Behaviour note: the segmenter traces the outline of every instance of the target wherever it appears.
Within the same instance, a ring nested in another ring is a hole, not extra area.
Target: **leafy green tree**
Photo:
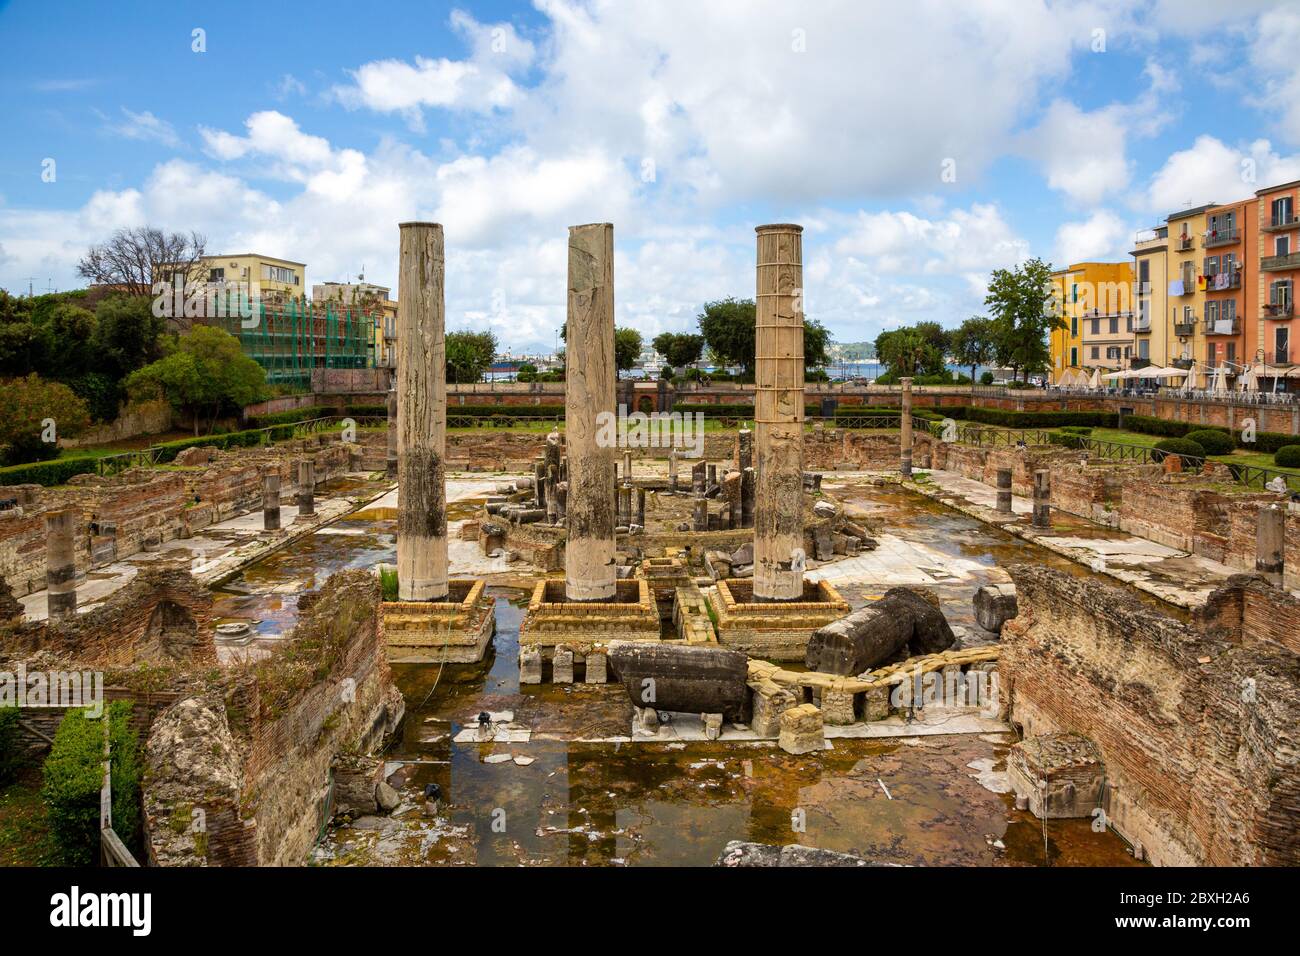
[[[956,362],[971,367],[971,378],[973,384],[977,367],[992,362],[996,355],[995,324],[985,317],[973,316],[963,322],[951,335],[951,350]]]
[[[264,371],[255,361],[242,353],[238,340],[224,330],[196,324],[171,354],[132,373],[126,380],[126,387],[131,397],[137,400],[164,398],[175,408],[189,412],[193,416],[194,432],[198,435],[200,417],[207,415],[209,435],[222,411],[236,411],[246,405],[262,400],[269,394]]]
[[[167,352],[166,319],[153,314],[151,301],[146,297],[113,295],[100,302],[95,313],[96,325],[93,343],[98,358],[97,368],[104,373],[123,378],[132,372],[163,357]]]
[[[664,358],[668,365],[677,368],[683,368],[699,361],[705,346],[705,339],[702,335],[688,333],[684,334],[665,332],[655,337],[651,346]]]
[[[746,377],[753,377],[756,349],[756,309],[753,299],[738,299],[730,298],[704,304],[704,309],[696,318],[710,353],[717,365],[741,366]],[[804,348],[806,368],[818,368],[828,363],[829,332],[818,321],[804,317]]]
[[[1014,379],[1022,369],[1026,383],[1030,374],[1048,369],[1050,361],[1048,338],[1051,331],[1067,327],[1065,321],[1051,312],[1047,306],[1051,295],[1051,265],[1036,258],[1011,269],[994,269],[985,302],[990,308],[994,325],[997,362],[1012,369]]]
[[[828,347],[831,341],[830,332],[816,320],[810,319],[804,319],[804,360],[806,369],[821,369],[829,363]]]
[[[517,370],[516,377],[516,381],[527,383],[536,381],[538,372],[537,367],[531,363],[521,363]]]
[[[624,371],[632,369],[638,361],[643,347],[642,333],[632,328],[616,328],[614,345],[615,349],[615,362],[617,371]]]
[[[480,381],[491,366],[497,352],[497,340],[495,334],[490,331],[475,332],[467,331],[455,331],[447,334],[445,338],[447,373],[448,380],[455,383],[472,383]]]
[[[888,366],[890,378],[894,380],[901,377],[915,377],[926,374],[936,374],[935,369],[943,370],[943,354],[923,332],[916,327],[908,326],[897,329],[885,331],[879,334],[875,341],[876,354],[881,362]]]
[[[7,447],[5,464],[17,464],[54,458],[60,453],[57,439],[79,435],[89,426],[90,417],[85,403],[64,384],[45,380],[33,372],[24,377],[0,381],[0,444]]]

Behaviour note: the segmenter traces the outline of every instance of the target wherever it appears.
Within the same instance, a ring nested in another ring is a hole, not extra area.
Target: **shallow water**
[[[981,785],[980,776],[997,781],[1012,734],[834,741],[833,750],[790,756],[769,743],[599,743],[631,732],[632,707],[619,685],[519,685],[518,632],[526,593],[492,586],[498,631],[484,661],[475,665],[393,665],[394,676],[407,701],[407,718],[383,755],[404,803],[391,817],[370,817],[331,829],[318,852],[318,862],[340,864],[705,865],[713,862],[729,840],[804,844],[863,854],[876,861],[913,865],[1043,865],[1046,856],[1053,865],[1133,865],[1132,857],[1114,833],[1092,833],[1089,820],[1043,822],[1014,809],[1012,797]],[[900,488],[853,487],[836,493],[867,512],[874,527],[966,563],[960,576],[935,577],[946,614],[978,641],[969,596],[1009,563],[1032,561],[1086,577],[1094,572]],[[395,561],[395,521],[390,509],[371,508],[331,525],[258,563],[220,589],[217,612],[222,618],[253,619],[263,635],[286,630],[296,619],[297,592],[320,585],[334,571]],[[526,743],[452,742],[458,732],[476,727],[479,713],[510,714],[514,725],[532,732]],[[427,783],[437,783],[444,797],[436,816],[426,814],[421,795]],[[856,605],[880,588],[836,585]],[[459,502],[456,517],[467,517],[475,505]]]

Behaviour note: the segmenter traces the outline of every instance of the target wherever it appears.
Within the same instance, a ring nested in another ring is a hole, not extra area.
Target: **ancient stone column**
[[[913,450],[911,414],[912,408],[912,378],[908,377],[900,378],[901,392],[900,440],[900,474],[904,477],[910,477],[912,470],[912,456]]]
[[[747,467],[742,471],[741,488],[741,528],[747,528],[752,527],[754,522],[754,502],[756,481],[754,467]]]
[[[803,542],[802,506],[804,382],[801,225],[776,224],[757,227],[755,408],[756,474],[753,596],[758,600],[797,600],[802,596]]]
[[[398,521],[397,558],[399,600],[408,601],[436,601],[448,597],[448,555],[446,535],[445,486],[446,371],[444,325],[444,238],[441,224],[412,222],[400,224],[399,292],[397,350]]]
[[[1034,471],[1033,507],[1032,526],[1036,528],[1051,528],[1050,511],[1050,471],[1043,469]]]
[[[394,383],[388,392],[387,401],[387,419],[386,440],[387,444],[386,457],[386,474],[389,479],[397,479],[398,462],[397,403],[396,378],[394,376]]]
[[[314,461],[309,458],[304,458],[299,461],[298,494],[299,516],[314,516]]]
[[[676,493],[678,489],[678,454],[676,448],[670,449],[668,462],[669,480],[669,486],[668,490],[673,493]]]
[[[633,467],[632,462],[632,456],[631,451],[624,451],[623,460],[623,473],[626,480],[631,482],[632,478],[632,471]]]
[[[703,495],[707,487],[706,483],[707,475],[707,464],[703,462],[698,462],[692,466],[692,493],[696,495]]]
[[[694,503],[693,522],[693,531],[699,531],[708,531],[708,504],[707,499],[701,498],[697,498]]]
[[[1286,512],[1280,506],[1273,504],[1259,509],[1257,517],[1256,562],[1256,570],[1274,586],[1280,587],[1283,581],[1285,529]]]
[[[1012,514],[1012,469],[998,469],[996,475],[997,501],[996,510],[1001,513]]]
[[[264,471],[262,477],[262,491],[264,526],[264,530],[279,530],[281,526],[280,505],[280,492],[281,484],[278,466],[274,466]]]
[[[602,421],[615,414],[613,244],[613,224],[601,223],[569,228],[566,381],[566,442],[569,465],[565,558],[567,598],[572,601],[608,601],[616,595],[615,537],[614,530],[616,449],[613,442],[599,442]]]
[[[45,521],[47,564],[46,578],[47,596],[47,616],[51,620],[76,614],[75,552],[74,548],[77,513],[71,509],[47,513]]]
[[[643,528],[645,527],[646,499],[646,491],[643,487],[636,489],[636,508],[635,523]]]

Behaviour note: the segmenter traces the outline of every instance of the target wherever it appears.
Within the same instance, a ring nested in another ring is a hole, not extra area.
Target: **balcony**
[[[1275,304],[1266,304],[1263,308],[1263,318],[1270,320],[1290,320],[1294,315],[1294,304],[1290,302]]]
[[[1188,358],[1178,358],[1171,361],[1171,366],[1180,369],[1189,370],[1193,367],[1195,363],[1194,359]]]
[[[1206,322],[1205,335],[1239,335],[1241,332],[1241,319],[1235,318],[1230,321],[1224,320],[1219,320],[1212,322]]]
[[[1174,335],[1181,337],[1189,337],[1194,335],[1196,319],[1193,317],[1185,321],[1174,321]]]
[[[1133,331],[1138,334],[1149,333],[1152,328],[1151,321],[1149,317],[1144,318],[1140,317],[1134,321]]]
[[[1195,294],[1196,290],[1196,284],[1195,275],[1189,278],[1184,276],[1182,280],[1182,291],[1178,296],[1190,296]]]
[[[1235,269],[1229,272],[1209,272],[1205,273],[1206,283],[1206,292],[1215,292],[1239,289],[1241,285],[1241,269]],[[1227,275],[1226,284],[1222,286],[1216,285],[1216,281],[1220,275]]]
[[[1187,235],[1185,236],[1179,236],[1175,241],[1175,247],[1176,251],[1189,251],[1195,248],[1195,236]]]
[[[1275,218],[1268,222],[1262,223],[1260,227],[1261,231],[1270,232],[1275,232],[1284,231],[1300,227],[1300,219],[1293,214],[1287,218]]]
[[[1239,229],[1218,229],[1205,232],[1203,239],[1203,247],[1208,249],[1238,243],[1242,237]]]
[[[1265,355],[1267,364],[1278,365],[1287,365],[1291,364],[1289,349],[1281,349]]]
[[[1264,256],[1260,259],[1260,268],[1264,271],[1282,271],[1300,268],[1300,252],[1294,252],[1287,255]]]

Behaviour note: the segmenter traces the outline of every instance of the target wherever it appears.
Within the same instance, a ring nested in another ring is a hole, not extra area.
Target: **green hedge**
[[[46,806],[50,832],[63,865],[83,866],[97,863],[99,844],[99,797],[102,784],[103,730],[101,721],[88,719],[80,708],[67,711],[57,731],[43,770],[42,798]],[[131,705],[123,700],[107,705],[105,713],[110,722],[109,734],[112,757],[112,810],[114,830],[129,848],[135,844],[138,836],[141,768],[137,735],[130,723]]]
[[[1295,468],[1300,468],[1300,444],[1291,444],[1279,448],[1274,454],[1274,462],[1278,467]]]
[[[0,485],[37,484],[45,486],[63,485],[74,475],[94,472],[96,468],[96,459],[92,457],[79,457],[55,459],[48,461],[0,468]]]
[[[1232,454],[1236,446],[1233,436],[1225,432],[1214,429],[1197,429],[1186,433],[1183,439],[1195,442],[1203,447],[1208,455],[1228,455]]]
[[[268,430],[247,430],[174,441],[152,446],[157,452],[157,463],[164,464],[173,461],[180,452],[187,448],[203,446],[210,446],[225,450],[238,447],[254,447],[263,443],[288,440],[295,436],[296,428],[294,424],[274,426]]]
[[[1241,431],[1231,431],[1221,426],[1211,426],[1161,419],[1148,416],[1126,415],[1124,419],[1124,427],[1129,430],[1145,434],[1173,437],[1187,437],[1189,433],[1196,431],[1214,431],[1228,435],[1234,440],[1236,447],[1251,451],[1267,453],[1274,453],[1281,448],[1297,442],[1297,436],[1283,433],[1256,432],[1254,443],[1243,442]]]
[[[1206,449],[1198,443],[1186,438],[1166,438],[1155,445],[1152,451],[1153,460],[1160,463],[1169,454],[1177,455],[1185,459],[1190,458],[1202,459],[1206,458]]]
[[[16,706],[0,706],[0,786],[4,786],[16,778],[18,771],[22,764],[24,755],[24,748],[20,740],[20,733],[18,724],[19,712]]]
[[[332,416],[337,414],[337,410],[330,406],[317,405],[289,411],[247,418],[246,424],[248,429],[253,430],[284,424],[294,424],[314,419]]]
[[[1008,410],[977,407],[972,406],[968,410],[966,417],[973,422],[1009,428],[1034,429],[1058,428],[1062,426],[1115,427],[1118,416],[1114,413],[1091,411],[1024,412]]]

